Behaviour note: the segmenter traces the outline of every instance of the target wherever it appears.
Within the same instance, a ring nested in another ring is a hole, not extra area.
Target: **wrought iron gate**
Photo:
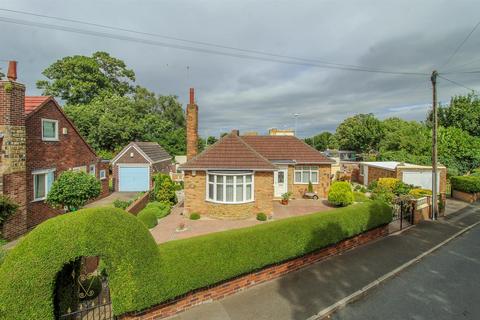
[[[399,198],[394,201],[393,208],[393,216],[392,221],[390,227],[390,232],[395,232],[403,229],[414,224],[414,216],[415,202],[409,199],[403,199]]]
[[[108,283],[108,277],[106,272],[99,264],[99,259],[96,257],[82,257],[69,264],[65,265],[64,269],[59,273],[57,277],[55,297],[56,317],[60,320],[113,320],[117,319],[113,314]]]

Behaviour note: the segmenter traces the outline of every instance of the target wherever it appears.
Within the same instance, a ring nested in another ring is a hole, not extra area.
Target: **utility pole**
[[[436,220],[438,215],[438,210],[437,179],[437,143],[437,131],[438,127],[437,112],[437,96],[436,85],[438,73],[435,69],[431,76],[431,80],[433,93],[432,122],[433,122],[432,127],[432,212],[431,216],[432,220]]]

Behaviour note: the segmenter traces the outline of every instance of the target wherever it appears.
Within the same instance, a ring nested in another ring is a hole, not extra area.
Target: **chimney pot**
[[[16,81],[17,79],[17,61],[9,61],[7,76],[8,79],[12,81]]]
[[[234,135],[239,136],[239,130],[238,129],[234,129],[230,132]]]
[[[194,100],[194,88],[190,88],[189,95],[189,104],[193,105],[195,103]]]

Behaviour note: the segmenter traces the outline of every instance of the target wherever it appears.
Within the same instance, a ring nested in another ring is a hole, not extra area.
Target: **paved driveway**
[[[108,196],[88,204],[83,207],[85,208],[98,207],[113,206],[113,202],[118,199],[121,200],[126,201],[134,199],[138,194],[138,192],[114,192]]]

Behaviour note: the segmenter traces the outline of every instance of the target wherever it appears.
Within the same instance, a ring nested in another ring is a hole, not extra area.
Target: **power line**
[[[140,43],[170,48],[196,52],[220,55],[238,58],[271,62],[281,63],[285,64],[307,66],[321,68],[341,70],[374,73],[415,76],[426,76],[426,73],[414,72],[406,72],[376,69],[371,69],[352,67],[327,65],[323,65],[314,63],[306,63],[268,58],[236,53],[224,52],[216,50],[195,47],[156,41],[128,36],[109,33],[82,29],[38,22],[5,17],[0,17],[0,21],[8,23],[23,25],[33,27],[56,30],[74,33],[125,41]]]
[[[38,17],[51,19],[85,25],[103,28],[113,30],[161,38],[194,44],[213,47],[217,48],[256,54],[260,55],[276,57],[277,58],[284,58],[294,60],[324,64],[328,65],[345,67],[367,69],[372,69],[371,67],[367,66],[329,62],[328,61],[278,54],[264,51],[240,48],[208,42],[193,40],[154,33],[146,32],[130,29],[95,23],[74,19],[60,17],[47,15],[24,11],[0,8],[0,11],[2,11]]]
[[[443,67],[445,67],[454,57],[459,51],[462,47],[468,40],[480,24],[480,21],[478,21],[478,22],[472,29],[459,45],[457,47],[447,60],[442,66]]]
[[[438,78],[439,77],[443,79],[460,87],[462,87],[468,90],[475,92],[477,90],[475,90],[460,83],[453,80],[449,79],[445,77],[440,74],[438,74]]]

